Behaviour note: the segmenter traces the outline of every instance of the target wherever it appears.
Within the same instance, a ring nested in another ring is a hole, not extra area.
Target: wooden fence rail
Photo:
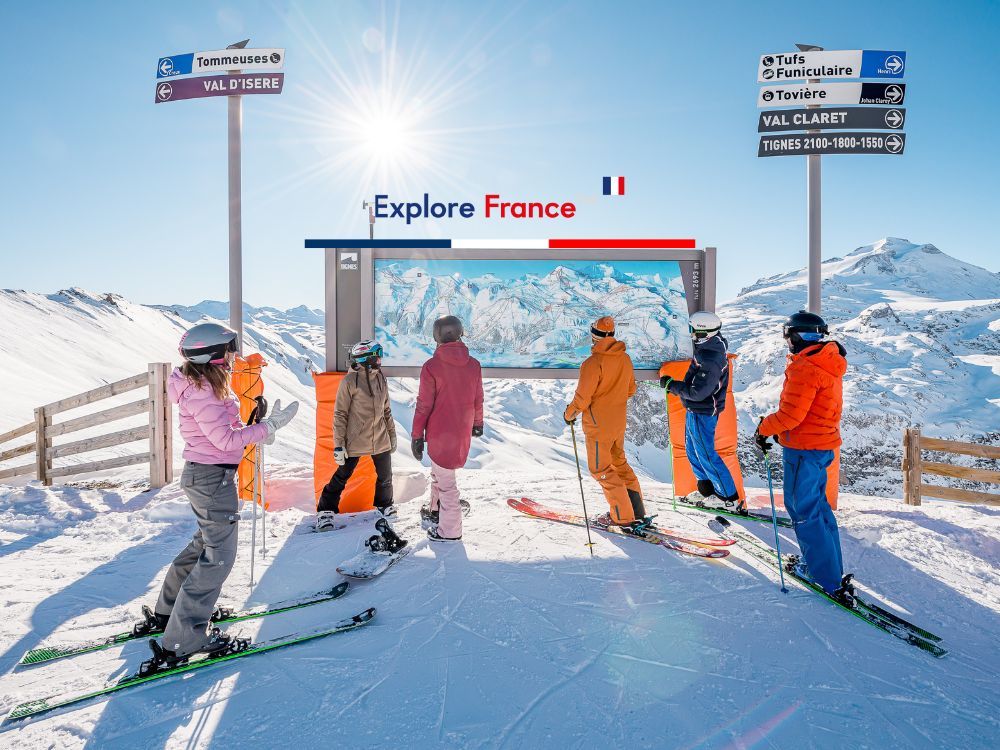
[[[923,473],[984,483],[1000,484],[1000,471],[958,466],[950,463],[923,460],[922,451],[930,451],[966,455],[1000,461],[1000,447],[923,437],[918,427],[904,430],[902,466],[904,498],[905,504],[920,505],[923,496],[981,504],[1000,505],[1000,495],[946,486],[923,483]]]
[[[34,453],[34,463],[0,468],[0,480],[32,475],[47,486],[56,478],[107,470],[143,463],[149,463],[151,487],[160,487],[172,481],[172,414],[167,396],[166,385],[171,365],[167,363],[151,363],[145,372],[36,408],[34,421],[0,434],[0,463]],[[148,440],[148,449],[143,452],[110,458],[60,466],[53,466],[54,460],[144,440]],[[54,445],[52,439],[143,414],[147,415],[148,424]],[[53,423],[53,416],[139,389],[148,390],[142,399]],[[17,442],[19,438],[27,438],[31,441],[10,448],[4,444]]]

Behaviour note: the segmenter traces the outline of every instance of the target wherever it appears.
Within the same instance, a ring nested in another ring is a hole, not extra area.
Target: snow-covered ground
[[[574,388],[571,381],[493,381],[486,384],[486,436],[476,442],[460,485],[475,509],[466,521],[464,545],[420,548],[376,582],[359,583],[339,601],[238,626],[246,634],[265,638],[321,626],[374,605],[377,621],[357,631],[126,692],[0,731],[0,747],[401,746],[405,747],[990,748],[1000,746],[1000,509],[932,501],[913,509],[897,500],[900,427],[923,422],[936,436],[1000,442],[1000,275],[959,262],[930,246],[889,239],[824,264],[825,313],[850,352],[845,429],[849,484],[884,496],[842,495],[840,511],[846,563],[872,593],[943,638],[950,654],[940,661],[868,626],[803,589],[780,593],[773,575],[737,549],[724,561],[707,562],[630,540],[599,535],[591,558],[583,530],[519,516],[503,500],[520,494],[573,508],[580,502],[571,443],[559,412]],[[44,642],[68,642],[121,630],[156,594],[164,569],[195,528],[177,484],[146,492],[140,466],[47,489],[30,482],[0,486],[0,708],[122,675],[146,655],[142,643],[28,669],[13,669],[22,652]],[[29,421],[35,406],[139,372],[147,362],[173,360],[180,331],[204,316],[225,320],[225,305],[151,306],[73,288],[53,295],[0,290],[0,359],[17,365],[0,368],[0,433]],[[362,514],[341,532],[310,534],[313,370],[322,369],[322,319],[317,310],[246,307],[247,345],[271,362],[265,373],[268,398],[300,399],[305,407],[268,452],[268,553],[256,558],[257,587],[250,591],[250,523],[243,523],[240,555],[223,597],[231,605],[272,603],[329,588],[339,580],[334,567],[359,549],[374,520]],[[801,272],[760,281],[720,309],[739,357],[736,388],[743,423],[776,402],[784,358],[777,327],[804,297]],[[708,515],[683,516],[652,500],[668,498],[661,390],[645,384],[630,408],[630,451],[660,523],[704,535]],[[401,449],[393,459],[401,526],[417,541],[416,512],[427,493],[425,470],[407,452],[416,383],[403,379],[390,384]],[[584,477],[590,511],[604,506],[597,486]],[[773,541],[769,526],[747,523],[751,531]],[[755,458],[743,455],[752,486]],[[127,445],[101,455],[134,451]],[[767,504],[759,488],[752,501]]]
[[[993,748],[1000,737],[1000,654],[1000,511],[933,502],[915,510],[884,499],[850,496],[840,506],[846,562],[873,592],[942,637],[951,654],[939,660],[872,628],[803,589],[780,594],[774,575],[737,550],[726,561],[703,561],[639,542],[599,535],[591,558],[582,530],[517,515],[503,503],[507,495],[525,495],[571,507],[578,490],[565,457],[546,468],[525,460],[526,470],[468,469],[460,481],[474,508],[465,525],[465,545],[430,546],[426,541],[408,558],[374,582],[359,583],[340,601],[241,625],[242,633],[266,638],[313,628],[375,605],[378,618],[363,629],[132,690],[1,731],[4,747],[387,747],[523,748],[556,747]],[[153,603],[165,566],[195,528],[176,485],[157,492],[29,487],[0,494],[3,630],[0,636],[0,695],[6,705],[100,682],[135,667],[147,651],[142,643],[23,670],[12,670],[21,653],[43,642],[69,642],[122,629],[143,603]],[[335,566],[358,550],[373,527],[367,513],[342,531],[314,535],[306,530],[311,502],[308,468],[284,464],[272,474],[266,557],[256,558],[257,588],[249,591],[250,523],[242,523],[240,557],[223,596],[228,604],[267,603],[312,593],[338,582]],[[421,473],[398,473],[402,525],[417,540],[416,513],[427,491]],[[684,516],[659,503],[660,522],[704,534],[707,515]],[[667,487],[646,480],[647,494],[666,499]],[[603,502],[588,479],[588,503],[595,509]],[[767,540],[770,527],[749,523],[750,530]]]

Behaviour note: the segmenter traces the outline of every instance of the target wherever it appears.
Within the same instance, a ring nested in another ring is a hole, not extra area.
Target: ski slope
[[[1000,697],[996,690],[1000,625],[1000,511],[935,502],[913,509],[889,500],[848,495],[839,510],[846,562],[871,592],[945,639],[950,655],[938,660],[866,625],[802,588],[781,595],[775,579],[737,548],[725,561],[707,561],[598,532],[592,558],[582,530],[521,516],[505,506],[506,495],[525,495],[573,508],[578,489],[564,442],[562,459],[545,469],[465,471],[460,483],[474,510],[465,523],[465,544],[431,546],[427,542],[378,580],[357,584],[339,601],[239,626],[243,634],[266,638],[318,627],[372,605],[380,610],[375,622],[357,631],[130,691],[0,730],[3,747],[206,747],[239,744],[257,747],[625,747],[990,748],[1000,736]],[[176,485],[157,492],[29,486],[0,493],[1,578],[0,695],[5,709],[16,702],[97,683],[132,669],[147,655],[143,642],[29,669],[12,670],[21,653],[43,642],[70,642],[114,631],[154,598],[166,566],[196,527]],[[249,522],[241,525],[240,555],[223,597],[230,605],[268,603],[312,593],[337,582],[336,565],[359,550],[375,522],[370,513],[357,516],[346,529],[322,534],[307,532],[311,499],[308,467],[285,465],[273,470],[266,557],[257,557],[255,590],[249,590]],[[416,543],[417,510],[428,489],[422,471],[401,471],[396,477],[400,522]],[[704,534],[708,514],[675,515],[664,502],[657,507],[663,524]],[[597,486],[586,480],[589,508],[602,507]],[[645,480],[648,495],[666,499],[668,487]],[[748,529],[768,540],[770,527],[747,522]]]

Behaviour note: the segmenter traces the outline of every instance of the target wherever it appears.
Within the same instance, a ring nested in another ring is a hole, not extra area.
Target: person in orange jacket
[[[846,601],[850,600],[850,585],[844,586],[842,551],[837,523],[826,497],[827,468],[833,463],[836,448],[841,444],[840,423],[843,405],[842,380],[847,368],[846,351],[840,343],[826,339],[829,331],[825,321],[817,314],[801,311],[789,317],[783,328],[783,334],[790,351],[778,411],[762,418],[754,437],[759,447],[766,453],[772,447],[767,439],[771,435],[782,448],[784,504],[792,520],[804,562],[800,564],[797,573],[815,582],[831,595]]]
[[[578,385],[574,398],[563,413],[566,424],[574,424],[578,415],[582,414],[589,472],[602,487],[609,505],[609,511],[594,520],[597,525],[618,525],[640,533],[643,525],[648,525],[640,485],[634,472],[628,463],[624,450],[627,402],[636,391],[633,366],[624,343],[615,338],[615,324],[612,317],[602,317],[591,326],[592,354],[581,365]]]

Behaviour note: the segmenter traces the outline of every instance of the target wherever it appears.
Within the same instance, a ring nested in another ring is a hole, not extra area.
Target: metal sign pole
[[[242,236],[241,213],[241,142],[242,120],[242,96],[229,96],[228,101],[228,175],[229,207],[229,289],[230,327],[238,334],[239,354],[243,353],[242,294]],[[248,39],[229,46],[227,49],[244,49],[250,40]],[[231,70],[229,74],[239,74],[241,70]]]
[[[822,261],[821,212],[821,154],[808,154],[807,159],[807,204],[808,260],[808,285],[807,310],[818,315],[821,311],[821,265]],[[795,45],[802,51],[823,51],[822,47],[799,44]],[[808,79],[809,83],[818,84],[822,79]],[[809,105],[809,109],[818,109],[820,105]],[[818,130],[811,130],[806,133],[818,133]]]

